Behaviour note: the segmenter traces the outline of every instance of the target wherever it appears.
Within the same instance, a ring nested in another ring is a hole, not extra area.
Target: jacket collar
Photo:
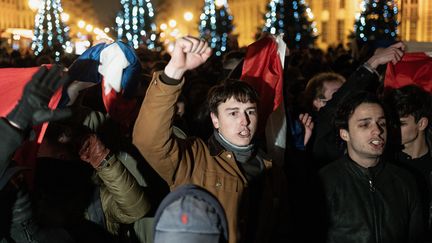
[[[217,141],[213,134],[212,134],[210,138],[208,140],[208,145],[211,157],[212,156],[217,156],[223,153],[225,150],[221,144]]]
[[[351,159],[348,154],[345,154],[343,160],[348,169],[358,176],[365,177],[369,179],[373,179],[377,177],[380,172],[382,171],[385,166],[385,162],[381,158],[377,165],[373,166],[374,167],[365,168],[361,166]]]
[[[212,156],[218,156],[227,150],[218,142],[214,136],[215,135],[211,135],[207,142],[211,157]],[[268,156],[262,149],[258,148],[257,152],[257,156],[258,156],[264,160],[265,162],[267,161],[271,161],[271,160]]]

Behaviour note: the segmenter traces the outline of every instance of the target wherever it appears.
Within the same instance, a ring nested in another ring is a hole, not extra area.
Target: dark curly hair
[[[408,85],[397,89],[392,89],[387,91],[385,95],[385,99],[386,103],[398,113],[399,117],[404,117],[412,115],[417,123],[422,117],[424,117],[431,121],[432,115],[432,98],[430,93],[426,91],[422,88],[416,85]]]
[[[350,94],[344,97],[339,104],[334,118],[334,124],[338,133],[340,129],[344,129],[348,130],[348,122],[357,107],[363,103],[376,104],[380,105],[384,110],[384,106],[381,100],[374,94],[369,92],[363,91],[359,91]]]

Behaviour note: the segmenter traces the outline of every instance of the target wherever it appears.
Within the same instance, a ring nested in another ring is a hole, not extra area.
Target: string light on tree
[[[185,20],[189,22],[190,21],[193,19],[193,13],[188,11],[186,12],[185,12],[183,16]]]
[[[364,43],[369,42],[373,42],[379,45],[384,45],[390,44],[396,41],[398,33],[397,27],[399,23],[397,20],[398,9],[396,3],[392,0],[365,0],[360,4],[361,13],[356,16],[356,20],[354,28],[356,39]]]
[[[69,27],[63,22],[61,18],[63,11],[60,0],[42,0],[39,5],[39,9],[35,17],[35,23],[34,36],[32,41],[31,48],[36,56],[43,54],[50,55],[58,63],[63,54],[65,49],[69,51],[71,48],[71,43],[69,39]]]
[[[229,51],[229,47],[228,44],[230,35],[234,28],[232,24],[233,18],[229,11],[228,4],[226,0],[205,0],[203,10],[200,16],[200,20],[199,27],[200,37],[205,39],[209,42],[212,49],[213,49],[216,56],[221,56],[225,52]]]
[[[156,25],[154,22],[155,13],[152,4],[150,0],[121,0],[122,10],[118,14],[116,18],[118,39],[121,39],[125,41],[135,48],[138,48],[140,44],[145,44],[148,49],[155,49],[160,50],[161,46],[158,42],[158,37],[156,31]]]
[[[313,21],[314,16],[310,8],[309,8],[304,0],[271,0],[267,6],[267,11],[264,17],[265,21],[261,32],[268,32],[272,34],[279,34],[284,33],[284,38],[289,48],[295,48],[300,49],[309,47],[313,45],[317,37],[317,29],[315,24]]]

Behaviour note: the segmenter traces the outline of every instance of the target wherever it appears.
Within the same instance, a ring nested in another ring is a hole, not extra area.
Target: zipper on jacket
[[[368,180],[369,186],[370,196],[371,198],[372,214],[374,228],[375,242],[378,243],[380,242],[380,236],[379,238],[380,233],[379,232],[378,219],[376,203],[375,193],[376,189],[374,185],[374,183],[371,171],[368,168],[367,173]]]
[[[375,189],[374,184],[372,178],[369,177],[368,181],[369,183],[369,189],[371,192],[375,192]]]

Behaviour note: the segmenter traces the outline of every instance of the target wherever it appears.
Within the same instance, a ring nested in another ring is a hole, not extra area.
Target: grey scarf
[[[244,163],[251,159],[251,155],[252,157],[254,150],[255,152],[255,146],[256,145],[252,144],[245,146],[238,146],[231,143],[227,140],[216,130],[215,129],[214,134],[214,135],[217,141],[227,150],[233,152],[234,155],[236,160],[240,163]]]

